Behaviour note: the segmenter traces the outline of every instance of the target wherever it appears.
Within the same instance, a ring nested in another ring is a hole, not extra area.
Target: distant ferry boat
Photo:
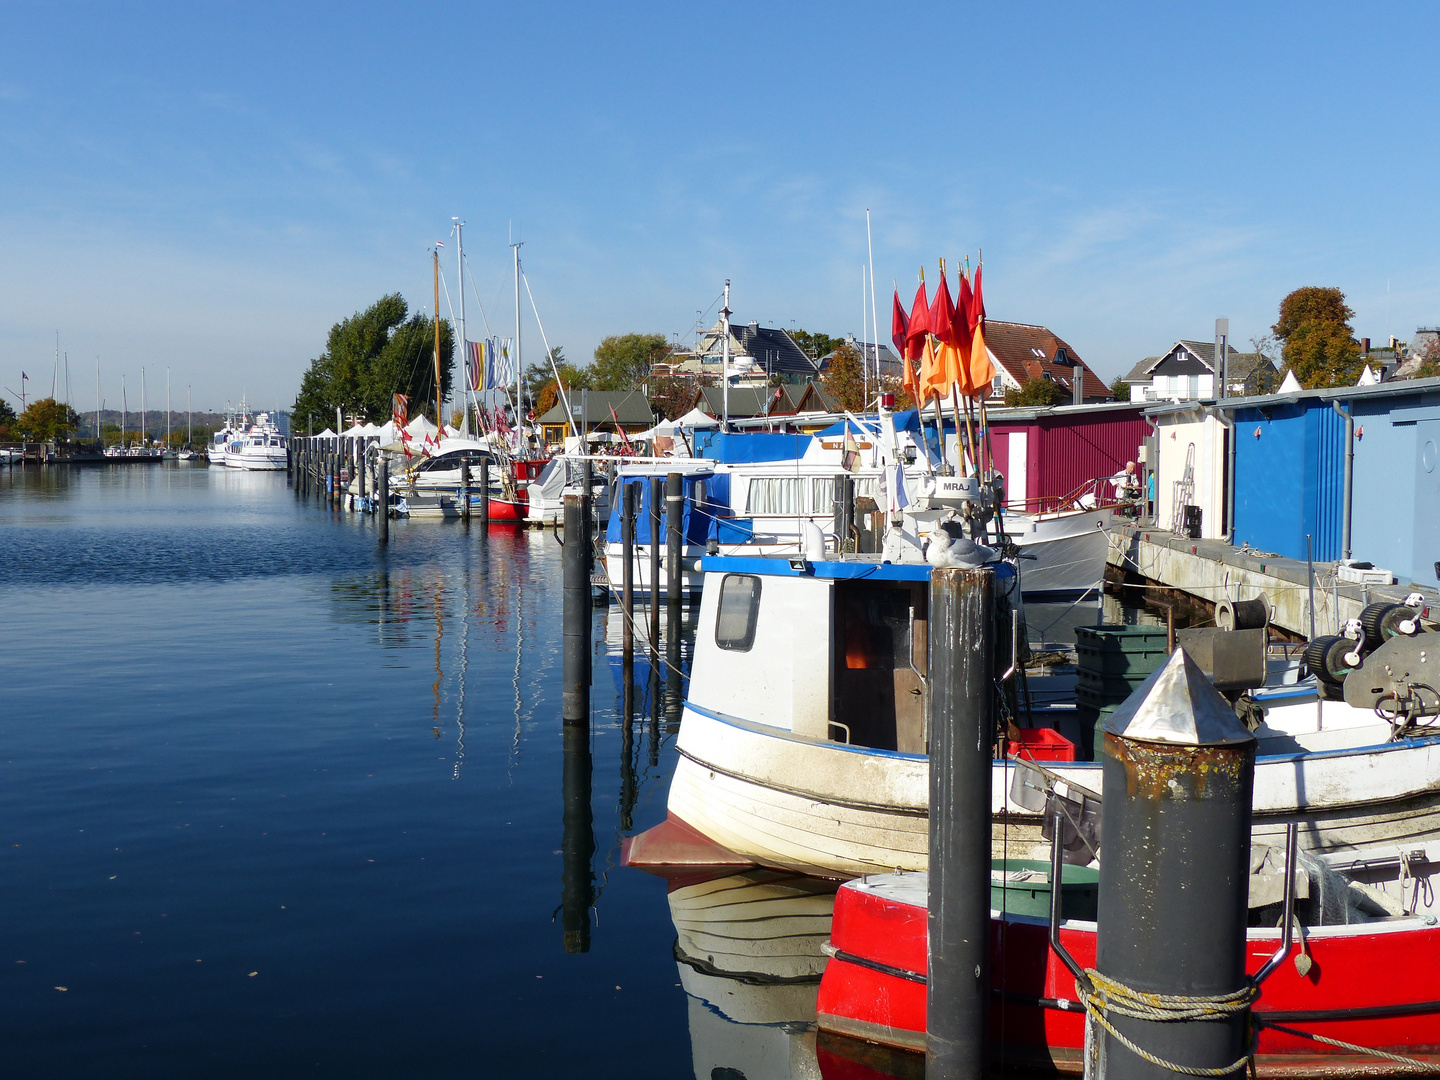
[[[224,462],[227,467],[255,471],[268,471],[285,470],[287,463],[286,439],[271,421],[268,413],[257,414],[254,424],[247,431],[232,432],[224,448]]]

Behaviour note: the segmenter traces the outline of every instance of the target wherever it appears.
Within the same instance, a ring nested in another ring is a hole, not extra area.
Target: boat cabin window
[[[751,516],[773,515],[782,516],[793,516],[806,512],[802,503],[804,491],[802,478],[796,477],[757,477],[750,479],[747,500],[747,513]]]
[[[719,648],[732,651],[748,652],[754,643],[761,587],[761,579],[755,575],[727,574],[722,579],[715,634],[716,643]]]

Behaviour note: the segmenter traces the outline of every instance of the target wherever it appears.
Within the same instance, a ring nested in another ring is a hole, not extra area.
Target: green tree
[[[317,431],[335,423],[335,407],[381,424],[391,415],[393,393],[409,396],[411,416],[423,412],[435,419],[435,322],[420,312],[408,316],[408,307],[400,294],[391,294],[331,327],[324,353],[310,362],[292,411],[292,431]],[[452,382],[454,337],[449,321],[440,320],[441,396],[448,395]]]
[[[864,378],[861,354],[858,348],[848,344],[843,344],[835,350],[821,379],[821,386],[846,409],[853,411],[863,411],[866,407]]]
[[[821,333],[812,333],[802,329],[789,331],[790,336],[808,356],[816,360],[827,355],[838,347],[844,344],[844,337],[834,337]]]
[[[1116,377],[1112,382],[1109,387],[1116,400],[1127,402],[1130,400],[1130,385],[1125,379],[1123,375]]]
[[[0,398],[0,441],[13,441],[17,433],[16,428],[17,416],[12,405]]]
[[[22,414],[16,419],[15,425],[27,438],[42,442],[58,441],[67,437],[78,428],[80,421],[78,414],[70,407],[51,398],[42,398],[30,403]]]
[[[1066,389],[1054,381],[1042,378],[1030,378],[1020,389],[1010,388],[1005,389],[1004,404],[1008,407],[1049,407],[1064,404],[1069,400],[1070,396]]]
[[[1278,320],[1271,330],[1283,345],[1282,354],[1285,363],[1305,388],[1312,388],[1353,385],[1362,370],[1359,348],[1350,325],[1353,315],[1340,288],[1309,286],[1294,290],[1281,301]]]
[[[594,389],[610,391],[628,391],[636,388],[649,379],[654,365],[666,361],[671,351],[664,334],[655,333],[629,333],[608,336],[595,348],[592,367]]]

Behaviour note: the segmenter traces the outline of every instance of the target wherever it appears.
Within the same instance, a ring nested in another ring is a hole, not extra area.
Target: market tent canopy
[[[672,423],[675,427],[696,428],[719,428],[719,422],[711,416],[705,413],[698,408],[694,408]]]
[[[336,438],[336,433],[328,427],[314,437],[319,438]]]

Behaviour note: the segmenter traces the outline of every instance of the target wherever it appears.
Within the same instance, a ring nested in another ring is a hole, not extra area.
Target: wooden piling
[[[387,546],[389,541],[389,471],[388,460],[382,452],[379,461],[379,472],[377,486],[378,540],[379,546]]]
[[[660,553],[660,531],[661,527],[664,483],[659,477],[651,477],[649,487],[649,507],[650,542],[649,547],[650,582],[649,634],[652,670],[658,672],[660,636],[660,604],[661,600]]]
[[[490,463],[488,457],[481,459],[479,467],[479,483],[480,499],[478,509],[479,524],[483,529],[488,530],[489,518]]]
[[[996,725],[994,705],[994,569],[938,568],[932,572],[929,596],[929,689],[930,773],[926,1075],[931,1080],[982,1080],[985,1073],[989,972],[992,747]]]
[[[667,573],[667,714],[677,713],[680,706],[681,674],[681,631],[683,587],[683,543],[684,499],[682,474],[673,471],[666,477]]]
[[[563,600],[562,623],[563,661],[562,717],[564,723],[587,723],[589,716],[591,600],[587,553],[591,543],[581,497],[571,494],[564,496]]]
[[[622,670],[627,702],[633,690],[634,660],[634,578],[633,567],[635,540],[635,498],[637,484],[622,484],[621,519],[623,569],[622,586]],[[627,727],[630,710],[626,707]]]

